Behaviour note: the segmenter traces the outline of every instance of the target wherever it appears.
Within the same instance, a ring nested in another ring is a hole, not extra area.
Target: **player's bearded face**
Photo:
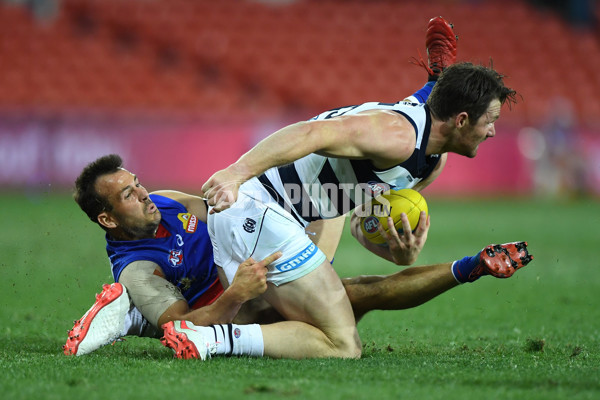
[[[99,192],[105,194],[109,200],[112,206],[111,210],[107,212],[112,222],[116,224],[114,233],[121,232],[117,234],[127,240],[133,240],[153,237],[159,225],[161,218],[160,212],[156,206],[151,200],[147,191],[141,184],[136,176],[126,170],[123,169],[113,174],[105,176],[99,179],[98,186]]]
[[[140,204],[140,210],[132,210],[128,213],[123,214],[119,213],[115,213],[121,231],[127,236],[131,238],[139,238],[137,239],[154,237],[160,223],[160,212],[149,198],[144,203]]]
[[[468,128],[463,132],[462,143],[462,149],[456,152],[471,158],[476,156],[479,145],[487,139],[495,136],[495,121],[499,118],[501,105],[499,100],[495,99],[490,104],[487,111],[473,124],[469,124]]]

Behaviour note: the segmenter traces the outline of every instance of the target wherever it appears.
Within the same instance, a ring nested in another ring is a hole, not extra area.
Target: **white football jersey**
[[[440,154],[425,156],[425,151],[429,138],[431,123],[430,115],[427,105],[404,102],[390,103],[369,102],[359,105],[344,107],[327,111],[316,116],[311,120],[321,120],[358,113],[363,111],[377,109],[390,110],[401,114],[410,121],[414,128],[416,137],[415,150],[408,160],[389,169],[381,170],[375,168],[369,160],[354,160],[321,156],[316,154],[311,154],[298,160],[291,164],[270,169],[258,178],[271,197],[292,214],[300,222],[305,225],[314,220],[325,218],[332,218],[343,215],[384,191],[392,189],[412,188],[420,181],[429,176],[439,161]]]

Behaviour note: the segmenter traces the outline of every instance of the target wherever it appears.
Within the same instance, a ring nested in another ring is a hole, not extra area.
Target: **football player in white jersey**
[[[364,202],[371,187],[412,188],[422,189],[441,173],[448,151],[474,158],[479,144],[495,135],[494,123],[499,117],[502,104],[515,100],[516,91],[504,86],[502,75],[490,68],[466,63],[453,64],[456,42],[451,28],[440,34],[438,27],[449,25],[442,19],[433,19],[429,24],[435,31],[432,36],[444,39],[428,41],[429,69],[435,76],[434,66],[443,69],[425,105],[402,102],[395,104],[370,103],[330,111],[308,121],[290,125],[267,137],[229,167],[214,174],[201,188],[211,208],[207,224],[213,245],[215,261],[231,283],[240,263],[249,257],[263,259],[275,251],[281,251],[283,256],[269,265],[267,276],[268,287],[263,296],[287,321],[269,328],[269,346],[274,352],[293,357],[327,357],[356,358],[361,356],[361,345],[351,304],[342,283],[323,252],[313,244],[304,229],[312,221],[344,214]],[[407,234],[404,246],[387,248],[409,253],[409,257],[397,257],[389,251],[384,255],[388,260],[412,263],[424,245],[429,223],[422,220],[414,235]],[[178,326],[164,334],[175,344],[177,335],[195,333],[186,326]],[[471,269],[457,268],[453,275],[470,274],[477,266],[470,258],[463,263]],[[326,190],[325,184],[334,186],[334,190]]]

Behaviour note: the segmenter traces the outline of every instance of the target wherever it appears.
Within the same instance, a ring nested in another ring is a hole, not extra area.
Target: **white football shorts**
[[[207,224],[213,247],[215,264],[223,268],[229,283],[231,283],[240,264],[251,257],[257,262],[278,251],[283,253],[282,257],[268,266],[267,281],[279,285],[298,279],[314,270],[326,260],[326,256],[310,239],[301,225],[285,210],[272,199],[257,179],[253,178],[240,187],[238,199],[230,208],[219,213],[209,214]]]

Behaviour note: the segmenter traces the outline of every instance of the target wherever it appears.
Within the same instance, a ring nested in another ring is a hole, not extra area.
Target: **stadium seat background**
[[[521,1],[360,1],[306,0],[290,2],[183,0],[63,0],[55,19],[37,20],[22,6],[0,2],[0,112],[21,112],[47,114],[89,113],[153,115],[187,115],[234,118],[261,118],[302,111],[315,112],[334,107],[374,100],[395,102],[422,86],[426,78],[424,70],[410,63],[411,57],[425,56],[424,31],[429,17],[440,15],[455,23],[459,36],[459,60],[488,63],[492,57],[495,68],[509,76],[505,81],[522,95],[523,101],[502,117],[505,123],[537,124],[546,114],[549,100],[557,96],[569,98],[577,108],[580,122],[590,125],[597,125],[600,111],[600,76],[594,71],[600,60],[599,35],[591,31],[576,31],[554,14],[541,12]]]

